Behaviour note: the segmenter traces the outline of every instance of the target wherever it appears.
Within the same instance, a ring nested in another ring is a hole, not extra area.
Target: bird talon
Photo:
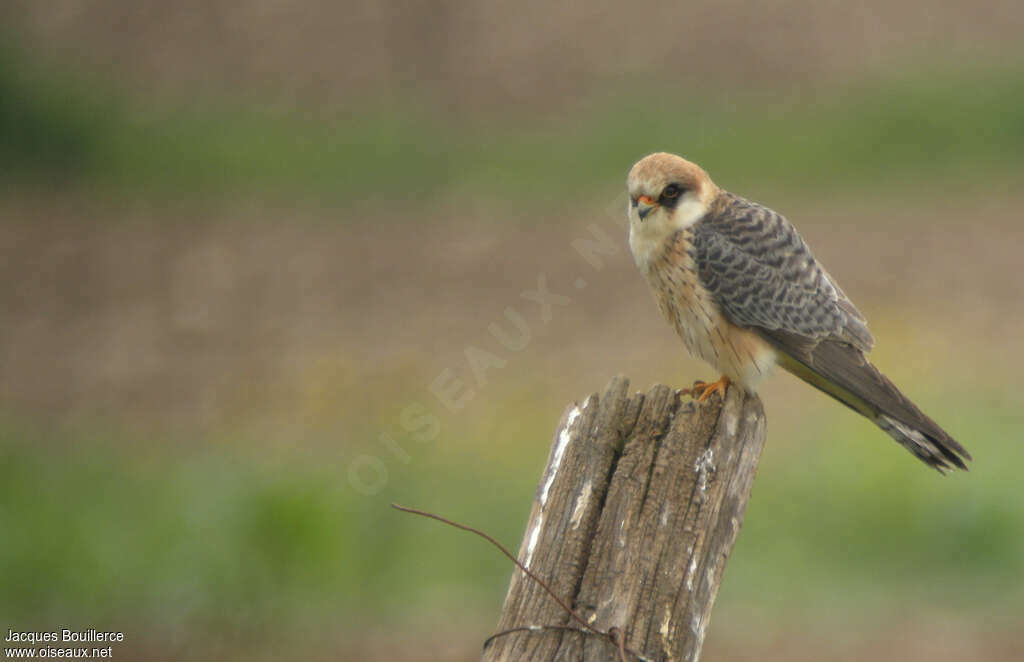
[[[702,403],[709,399],[715,392],[720,393],[724,401],[726,390],[731,381],[728,377],[723,375],[719,380],[711,383],[707,383],[699,380],[695,382],[692,388],[688,389],[684,389],[681,391],[695,398],[698,402]]]

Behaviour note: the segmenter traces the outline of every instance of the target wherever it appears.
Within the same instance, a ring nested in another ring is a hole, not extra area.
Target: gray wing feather
[[[847,342],[864,351],[870,350],[874,342],[864,318],[820,265],[793,226],[782,216],[771,210],[728,193],[722,193],[724,199],[715,210],[695,225],[693,244],[701,282],[712,295],[730,320],[739,325],[756,327],[769,331],[782,331],[813,339],[835,339]]]
[[[963,459],[971,459],[966,450],[908,399],[866,359],[864,353],[870,350],[874,341],[861,314],[819,264],[795,229],[780,214],[725,192],[715,210],[694,226],[693,250],[701,282],[732,323],[751,328],[782,352],[780,362],[787,370],[872,420],[920,459],[940,470],[953,466],[965,468]]]

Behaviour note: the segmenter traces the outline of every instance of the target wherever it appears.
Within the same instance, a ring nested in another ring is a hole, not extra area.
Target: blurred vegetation
[[[35,177],[46,178],[56,175],[76,174],[80,176],[96,167],[95,158],[101,137],[94,110],[82,106],[87,95],[68,82],[62,83],[43,74],[30,72],[15,52],[0,47],[0,176],[7,178]]]
[[[733,190],[777,188],[803,195],[884,195],[914,187],[929,193],[1010,188],[1024,172],[1024,69],[928,72],[836,87],[825,97],[781,103],[756,96],[675,96],[652,80],[650,97],[612,94],[552,123],[491,115],[466,119],[396,99],[329,116],[245,108],[220,99],[175,109],[145,109],[110,82],[82,81],[33,68],[10,51],[0,55],[0,174],[6,186],[41,186],[124,199],[302,199],[336,205],[433,200],[465,195],[526,207],[552,202],[562,204],[621,185],[626,166],[644,153],[660,148],[688,154]],[[322,634],[365,622],[408,625],[449,607],[493,621],[511,573],[507,563],[481,540],[388,510],[391,500],[434,510],[485,529],[515,549],[547,447],[522,444],[549,438],[556,421],[537,415],[553,406],[521,383],[484,448],[468,434],[447,438],[407,467],[394,463],[387,492],[373,499],[354,494],[344,480],[349,454],[368,447],[387,421],[353,421],[337,463],[318,457],[271,458],[243,449],[248,442],[215,432],[180,451],[171,437],[143,440],[112,425],[49,430],[9,411],[0,421],[0,531],[0,621],[26,628],[71,624],[125,628],[133,622],[156,638],[252,639]],[[768,447],[743,530],[723,586],[721,605],[745,605],[768,612],[828,611],[841,622],[877,598],[877,585],[890,587],[891,603],[866,607],[880,617],[906,603],[954,605],[982,620],[1012,620],[1024,607],[1024,509],[1018,472],[1024,461],[1020,405],[970,384],[935,394],[949,429],[972,431],[963,441],[978,459],[969,476],[938,480],[869,425],[847,415],[841,428],[812,421],[797,429],[769,431],[793,448]],[[809,436],[827,428],[828,443]]]
[[[544,440],[555,423],[535,416],[551,403],[518,399],[507,420],[534,421],[516,429],[506,425],[483,449],[475,438],[450,438],[408,467],[395,466],[387,491],[371,499],[354,493],[343,479],[346,466],[323,461],[259,459],[227,440],[215,440],[183,456],[168,445],[133,451],[131,441],[71,434],[58,441],[7,421],[0,430],[0,456],[6,475],[0,486],[0,526],[7,533],[0,549],[0,617],[27,627],[49,622],[137,624],[157,633],[188,629],[193,637],[256,639],[270,628],[279,642],[301,633],[331,630],[331,623],[413,623],[423,619],[420,609],[456,608],[464,613],[497,614],[510,571],[504,559],[486,544],[463,533],[387,509],[390,500],[431,508],[484,528],[514,549],[521,535],[544,448],[517,455],[525,439]],[[1024,415],[1008,403],[966,408],[949,392],[944,421],[954,430],[972,430],[968,445],[978,458],[969,475],[940,479],[894,447],[871,426],[850,415],[839,429],[812,420],[794,430],[773,430],[774,440],[786,435],[796,450],[768,447],[741,536],[723,586],[722,605],[773,612],[773,618],[808,610],[818,619],[848,620],[867,608],[881,622],[904,604],[937,602],[990,623],[1011,622],[1024,605],[1024,501],[1019,496],[1018,468],[1024,461],[1024,447],[1010,442],[1024,423]],[[890,603],[873,606],[879,584],[887,587]],[[827,444],[809,437],[829,428]]]
[[[666,92],[639,100],[633,95],[613,94],[568,112],[557,125],[492,114],[484,117],[447,116],[409,98],[353,106],[345,112],[327,116],[230,105],[227,101],[197,101],[188,107],[143,111],[121,100],[113,83],[56,76],[22,64],[8,51],[0,62],[0,165],[9,176],[49,177],[55,173],[114,196],[199,198],[226,195],[310,199],[332,204],[410,200],[454,195],[545,203],[603,191],[622,180],[624,167],[649,151],[668,150],[688,155],[733,189],[772,187],[819,195],[870,189],[879,196],[912,186],[948,186],[953,194],[994,182],[1008,186],[1020,176],[1024,146],[1024,69],[1011,66],[999,70],[927,72],[839,86],[820,96],[779,102],[754,93],[697,97]]]

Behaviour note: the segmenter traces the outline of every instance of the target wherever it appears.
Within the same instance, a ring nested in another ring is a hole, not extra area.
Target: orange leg
[[[684,391],[697,398],[697,402],[703,402],[710,398],[712,394],[716,392],[720,393],[724,401],[726,388],[730,385],[731,381],[727,376],[723,375],[716,382],[708,383],[696,381],[691,389],[685,389]]]

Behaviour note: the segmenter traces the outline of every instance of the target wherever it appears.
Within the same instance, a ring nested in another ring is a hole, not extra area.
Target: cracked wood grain
[[[629,394],[627,378],[615,377],[601,396],[595,394],[565,410],[532,506],[518,558],[571,604],[582,618],[601,631],[617,628],[626,634],[626,647],[650,660],[697,661],[725,565],[738,534],[765,438],[765,417],[759,399],[731,386],[723,402],[718,395],[699,405],[660,384],[645,394]],[[588,662],[619,659],[619,651],[603,638],[563,629],[537,629],[512,633],[492,640],[481,657],[487,662],[521,660]],[[531,626],[574,626],[573,620],[537,585],[515,569],[496,631]]]

